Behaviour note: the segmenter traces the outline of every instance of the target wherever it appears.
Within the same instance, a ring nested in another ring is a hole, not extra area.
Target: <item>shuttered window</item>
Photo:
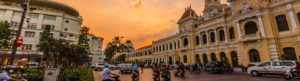
[[[278,31],[288,31],[289,29],[286,17],[285,15],[278,15],[280,16],[276,16],[276,20],[278,28]]]

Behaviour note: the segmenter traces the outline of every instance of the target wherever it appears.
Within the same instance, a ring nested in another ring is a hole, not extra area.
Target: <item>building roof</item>
[[[147,45],[149,46],[145,46],[137,49],[135,50],[141,50],[145,49],[150,48],[153,46],[151,45]]]
[[[186,8],[185,12],[184,12],[179,21],[189,17],[197,17],[197,15],[194,10],[190,7],[188,8]]]
[[[43,6],[49,7],[52,8],[59,9],[65,11],[69,14],[77,17],[78,15],[79,17],[79,12],[75,9],[67,5],[53,1],[49,0],[31,0],[30,3],[30,5]],[[21,3],[24,3],[25,0],[3,0],[6,1]]]

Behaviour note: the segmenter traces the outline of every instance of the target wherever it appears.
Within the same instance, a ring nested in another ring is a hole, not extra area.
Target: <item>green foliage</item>
[[[11,35],[12,30],[8,28],[10,27],[10,26],[8,22],[7,21],[3,21],[1,22],[0,23],[0,49],[7,48],[8,48],[9,44],[9,40],[12,38]]]
[[[58,77],[58,81],[92,81],[94,80],[93,76],[92,71],[89,67],[73,67],[71,68],[61,68],[61,69],[60,73]]]
[[[83,26],[82,28],[81,26],[80,33],[78,41],[78,45],[83,47],[87,50],[89,50],[89,46],[88,42],[89,40],[87,36],[89,34],[88,31],[89,33],[89,28],[85,26]]]
[[[17,79],[22,79],[23,78],[29,81],[43,81],[44,69],[42,68],[35,68],[31,69],[25,69],[25,72],[23,73],[19,71],[15,72],[15,73],[10,75],[12,78]]]
[[[122,42],[123,37],[116,36],[112,41],[108,43],[106,48],[105,49],[105,54],[106,56],[105,60],[108,61],[117,53],[121,53],[126,54],[127,52],[131,52],[134,48],[131,40],[127,40],[124,42]],[[123,56],[117,57],[120,58],[118,61],[125,61],[125,55]]]
[[[281,54],[281,58],[279,59],[284,60],[298,60],[293,57],[287,54]]]
[[[83,46],[70,44],[68,41],[61,39],[56,39],[52,38],[51,34],[50,33],[50,27],[51,26],[47,25],[43,32],[38,46],[40,49],[44,54],[44,60],[46,61],[47,65],[54,65],[63,64],[63,66],[68,67],[83,65],[83,64],[88,62],[89,60],[88,54],[88,50],[85,49],[87,48]]]

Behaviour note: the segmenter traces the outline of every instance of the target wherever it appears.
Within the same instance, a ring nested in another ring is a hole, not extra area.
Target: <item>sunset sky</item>
[[[175,34],[178,32],[178,27],[176,23],[183,13],[185,8],[191,3],[193,9],[197,12],[198,16],[202,12],[204,5],[204,0],[52,0],[66,4],[78,10],[80,14],[83,18],[83,25],[90,27],[90,33],[104,38],[104,42],[103,47],[105,48],[107,42],[111,41],[114,36],[122,36],[126,39],[132,40],[135,48],[142,47],[146,45],[150,45],[154,41],[167,36]],[[226,0],[222,0],[222,4],[226,2]]]

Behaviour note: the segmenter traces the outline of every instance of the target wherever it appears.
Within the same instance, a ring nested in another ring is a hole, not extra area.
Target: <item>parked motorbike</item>
[[[138,81],[139,79],[138,73],[136,71],[132,71],[131,75],[132,79],[132,81]]]
[[[287,80],[291,80],[296,78],[300,79],[300,75],[297,73],[293,73],[293,70],[295,69],[288,69],[284,75],[283,76],[284,79]]]

